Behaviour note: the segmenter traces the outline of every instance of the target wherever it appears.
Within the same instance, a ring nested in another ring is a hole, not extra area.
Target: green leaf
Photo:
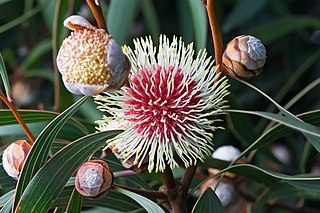
[[[9,176],[8,176],[3,167],[2,163],[0,163],[0,189],[1,195],[10,191],[14,189],[15,186],[17,181],[12,178]]]
[[[52,83],[54,83],[55,78],[54,71],[50,69],[46,69],[40,68],[42,69],[28,69],[28,71],[24,73],[24,77],[28,78],[32,78],[39,77],[43,78],[51,82]]]
[[[69,201],[66,212],[79,213],[81,212],[82,202],[82,197],[78,191],[74,188]]]
[[[142,207],[133,200],[128,197],[124,196],[120,193],[113,190],[111,190],[106,196],[101,199],[97,200],[87,199],[83,198],[82,206],[91,207],[98,207],[109,208],[121,211],[122,212],[127,212],[141,208]],[[65,187],[58,197],[53,205],[53,207],[63,207],[67,205],[68,199],[69,199],[74,188],[74,182],[73,185],[67,186]]]
[[[24,166],[22,170],[18,181],[14,203],[15,208],[28,184],[35,174],[47,160],[48,154],[53,141],[63,126],[67,121],[81,106],[89,97],[83,97],[78,101],[62,113],[49,123],[47,127],[40,133],[27,156]]]
[[[226,116],[226,120],[228,124],[228,128],[232,133],[244,146],[248,146],[256,139],[258,135],[257,134],[254,130],[254,127],[247,116],[243,114],[233,113],[231,113]],[[229,101],[231,106],[235,108],[239,108],[239,105],[237,104],[232,95],[231,99],[229,96]]]
[[[133,192],[120,188],[115,188],[115,190],[129,197],[139,203],[147,212],[152,213],[157,213],[162,212],[164,213],[164,210],[155,203],[147,198]]]
[[[296,31],[300,29],[309,28],[316,28],[320,27],[320,21],[318,18],[314,18],[301,16],[293,16],[291,17],[285,17],[274,20],[265,24],[259,25],[251,29],[248,33],[254,35],[258,38],[262,40],[265,44],[268,44],[273,42],[277,40],[281,37],[294,31]]]
[[[234,29],[234,28],[239,26],[243,23],[254,17],[266,4],[269,0],[243,0],[239,1],[236,1],[234,6],[232,8],[225,20],[224,24],[222,24],[224,33],[225,32],[229,32]]]
[[[43,14],[47,17],[47,22],[53,26],[49,29],[52,29],[53,44],[53,48],[52,55],[53,53],[54,62],[56,64],[55,59],[57,55],[66,33],[66,29],[63,24],[64,21],[66,17],[68,11],[69,1],[59,0],[57,0],[55,4],[55,8],[53,9],[49,8],[46,10],[49,10]],[[56,69],[54,73],[55,73],[56,77],[58,80],[55,86],[60,88],[59,89],[59,94],[57,94],[59,98],[58,109],[58,111],[61,111],[67,108],[69,104],[71,104],[73,99],[73,95],[64,86],[60,72]],[[78,3],[76,2],[72,2],[76,4]],[[49,18],[48,16],[49,13]]]
[[[320,200],[320,194],[317,192],[306,190],[302,190],[295,187],[289,184],[284,182],[285,183],[282,182],[273,186],[256,201],[256,205],[257,207],[261,206],[267,202],[270,201],[274,202],[275,201],[281,198],[294,197],[298,198],[313,199]]]
[[[50,111],[36,110],[19,110],[19,113],[25,123],[30,123],[45,122],[50,121],[54,118],[57,117],[58,113]],[[11,111],[6,109],[0,109],[0,117],[3,118],[0,122],[0,127],[3,126],[14,124],[18,124],[18,123]],[[82,132],[88,134],[88,129],[81,123],[76,119],[75,118],[71,118],[68,122],[69,123],[75,127]]]
[[[302,175],[288,175],[275,172],[265,169],[260,168],[256,166],[249,164],[240,164],[231,166],[225,161],[221,161],[214,159],[207,159],[204,164],[207,167],[216,168],[221,170],[220,172],[208,178],[209,179],[222,173],[229,171],[233,173],[237,174],[255,181],[261,183],[271,186],[277,182],[282,180],[288,183],[297,188],[306,190],[310,190],[320,192],[320,176]],[[202,183],[200,185],[195,188],[199,188]]]
[[[272,120],[289,127],[293,129],[297,130],[303,133],[305,133],[319,137],[320,137],[320,129],[317,127],[313,125],[290,118],[278,114],[267,112],[254,111],[242,110],[236,110],[230,109],[224,111],[227,111],[225,112],[238,113],[249,114],[258,116],[263,117],[267,119]]]
[[[116,136],[121,131],[107,131],[92,134],[79,139],[66,146],[54,155],[37,173],[27,186],[17,206],[17,212],[23,213],[24,212],[28,213],[35,212],[47,212],[56,198],[57,198],[70,177],[80,165],[86,161],[90,156],[104,145],[106,144],[106,140],[110,139]]]
[[[5,194],[0,197],[0,207],[2,207],[10,200],[11,200],[14,195],[15,191],[16,190],[11,190],[11,191]]]
[[[12,93],[11,92],[10,85],[7,73],[3,59],[1,53],[0,54],[0,75],[7,95]]]
[[[0,5],[11,1],[12,0],[0,0]]]
[[[219,199],[215,193],[211,188],[207,188],[200,198],[197,201],[192,212],[193,213],[213,213],[211,212],[218,213],[224,213],[225,211],[223,206]]]
[[[146,25],[151,35],[154,40],[158,39],[158,38],[160,34],[160,26],[158,18],[156,12],[156,10],[151,0],[142,0],[142,2],[140,4],[142,8],[142,12],[144,17],[144,21],[146,22]]]
[[[35,7],[25,13],[17,18],[1,26],[0,27],[0,34],[18,25],[27,20],[39,12],[44,8],[51,4],[53,1],[46,0],[39,4]]]
[[[266,112],[251,111],[243,110],[226,110],[226,112],[230,112],[248,114],[254,115],[266,118],[284,125],[296,130],[297,130],[303,133],[307,133],[305,135],[311,144],[320,152],[320,129],[317,127],[307,123],[300,121],[299,120],[287,117],[277,114]]]
[[[188,0],[188,3],[191,11],[194,29],[195,37],[196,48],[198,51],[206,47],[208,23],[207,22],[207,16],[205,8],[201,1],[196,0]]]
[[[2,208],[0,211],[0,213],[11,213],[13,200],[14,197],[13,194]]]
[[[109,32],[119,45],[123,45],[123,44],[127,43],[128,38],[129,34],[129,30],[134,17],[138,1],[136,0],[118,0],[114,1],[111,1],[108,13],[107,22],[107,24]]]

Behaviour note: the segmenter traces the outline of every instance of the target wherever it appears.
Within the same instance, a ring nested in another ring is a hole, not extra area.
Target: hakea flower
[[[99,29],[93,26],[84,18],[80,16],[74,15],[69,17],[64,21],[64,25],[73,31],[70,36],[63,41],[57,57],[57,65],[58,69],[62,75],[63,81],[67,89],[74,94],[81,94],[89,96],[98,94],[104,91],[109,91],[119,89],[124,83],[128,76],[130,69],[130,63],[127,57],[123,53],[120,47],[104,29]]]
[[[186,46],[180,38],[179,42],[175,36],[171,44],[165,36],[160,36],[159,48],[157,53],[150,37],[145,39],[138,39],[134,41],[135,51],[126,46],[122,49],[132,63],[130,83],[129,87],[125,87],[114,93],[107,93],[94,97],[101,111],[105,111],[111,116],[104,116],[102,120],[98,121],[100,131],[104,131],[105,127],[115,122],[130,121],[130,125],[126,126],[125,130],[112,141],[110,146],[114,147],[126,162],[134,157],[134,164],[140,167],[143,163],[148,158],[148,171],[163,172],[168,164],[172,168],[176,167],[181,160],[186,167],[197,164],[198,160],[202,161],[213,152],[213,131],[222,127],[216,126],[216,121],[220,120],[215,116],[223,113],[223,109],[226,107],[224,97],[229,93],[227,89],[228,85],[225,77],[220,78],[212,62],[205,51],[201,51],[194,61],[194,52],[192,44]]]

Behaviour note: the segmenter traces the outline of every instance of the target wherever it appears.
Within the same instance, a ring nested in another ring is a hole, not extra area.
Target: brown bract
[[[5,149],[3,154],[2,159],[3,166],[7,174],[11,177],[17,180],[20,173],[23,167],[25,160],[30,149],[31,149],[31,145],[25,140],[19,140],[14,142]]]
[[[82,195],[89,198],[96,199],[102,198],[108,191],[112,186],[114,177],[112,171],[106,162],[101,160],[91,160],[86,162],[81,166],[77,172],[76,177],[75,186],[77,191]]]
[[[235,38],[229,42],[225,51],[223,57],[222,61],[225,69],[229,75],[235,78],[245,79],[254,77],[260,74],[265,63],[266,59],[266,50],[264,46],[259,39],[252,36],[246,35],[242,35]]]
[[[64,25],[74,31],[63,42],[60,48],[57,58],[57,66],[62,76],[64,84],[69,91],[75,94],[81,94],[89,96],[98,94],[104,91],[119,89],[127,78],[130,70],[131,65],[127,58],[123,53],[120,47],[104,29],[99,29],[91,25],[87,20],[80,16],[71,16],[65,20]]]

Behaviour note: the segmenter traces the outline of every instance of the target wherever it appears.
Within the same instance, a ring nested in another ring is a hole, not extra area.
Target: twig
[[[170,204],[171,210],[174,213],[183,213],[187,212],[186,201],[187,195],[184,191],[181,185],[174,180],[174,177],[171,170],[169,166],[167,165],[165,170],[164,173],[160,173],[163,181],[164,186],[167,188],[167,194],[168,200]]]
[[[165,200],[167,199],[167,195],[164,192],[160,191],[154,191],[139,189],[126,186],[117,184],[113,184],[113,187],[118,188],[127,189],[125,190],[131,191],[146,197],[154,199],[160,199]]]
[[[220,29],[218,19],[216,13],[216,4],[215,0],[205,0],[207,1],[203,1],[203,2],[206,7],[210,24],[211,31],[214,45],[215,56],[216,66],[221,65],[222,61],[223,49],[223,44]],[[222,66],[219,66],[217,72],[221,72]]]
[[[59,108],[60,94],[60,75],[58,70],[56,61],[57,51],[57,26],[58,28],[57,24],[59,15],[59,10],[61,2],[61,0],[57,0],[54,14],[54,19],[52,29],[52,48],[53,66],[55,76],[54,81],[54,104],[53,108],[56,112]]]
[[[25,133],[29,139],[31,144],[33,144],[35,140],[35,138],[23,120],[18,112],[16,108],[7,98],[1,90],[0,91],[0,97],[8,107],[11,111],[22,128]]]
[[[185,173],[183,179],[181,181],[181,188],[183,192],[183,193],[187,193],[192,180],[196,172],[197,168],[197,166],[190,166],[192,167],[188,167],[185,171]]]
[[[104,29],[105,29],[108,34],[108,31],[106,23],[103,16],[102,10],[100,4],[100,0],[86,0],[86,1],[90,8],[97,22],[99,28]]]

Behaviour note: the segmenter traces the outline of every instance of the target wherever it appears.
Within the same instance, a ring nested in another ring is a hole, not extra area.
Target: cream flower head
[[[207,156],[212,154],[213,148],[213,131],[222,128],[215,123],[221,120],[215,116],[222,114],[227,102],[224,97],[229,94],[227,81],[225,77],[220,78],[210,58],[205,51],[201,50],[194,61],[194,52],[192,44],[185,46],[181,39],[174,37],[171,44],[166,36],[160,36],[158,52],[150,37],[134,40],[134,50],[127,46],[123,48],[124,53],[128,56],[132,66],[131,70],[130,87],[125,87],[114,93],[106,93],[95,97],[99,109],[108,113],[101,121],[97,121],[99,131],[103,131],[105,123],[129,121],[130,123],[121,134],[114,139],[111,145],[116,148],[124,161],[135,158],[134,162],[138,167],[148,158],[148,171],[163,172],[168,164],[172,168],[177,167],[180,160],[187,167],[194,165],[199,161],[203,161]]]
[[[74,15],[69,17],[64,21],[64,25],[73,31],[70,36],[65,39],[62,44],[58,53],[57,60],[57,65],[58,69],[62,75],[63,81],[67,89],[74,94],[81,94],[89,96],[98,94],[104,91],[109,91],[118,89],[123,85],[129,74],[130,68],[130,63],[127,57],[123,53],[120,47],[104,29],[99,29],[93,26],[84,18],[80,16]]]

